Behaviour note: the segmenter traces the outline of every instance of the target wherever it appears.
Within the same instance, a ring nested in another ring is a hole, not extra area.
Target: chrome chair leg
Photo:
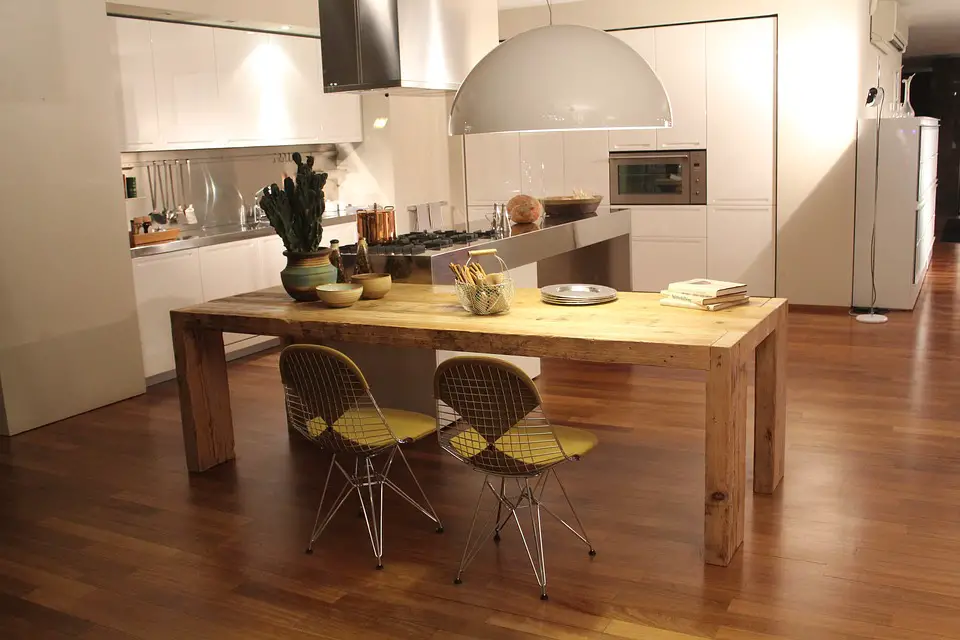
[[[500,533],[505,522],[501,522],[501,511],[503,503],[505,482],[505,478],[501,477],[500,489],[499,493],[500,499],[497,506],[497,513],[496,517],[497,525],[493,540],[498,544],[501,538]]]
[[[475,538],[474,534],[477,529],[477,522],[485,491],[489,490],[500,500],[500,496],[489,482],[489,476],[485,476],[479,494],[473,517],[458,570],[453,584],[462,584],[462,574],[475,558],[481,548],[493,535],[497,528],[498,521],[491,527],[485,526],[480,528]],[[512,504],[507,503],[508,509],[513,512]]]
[[[438,515],[429,500],[424,490],[418,480],[404,454],[401,447],[397,446],[391,454],[385,470],[383,474],[384,481],[392,490],[426,516],[437,524],[436,533],[443,533],[444,529],[443,525]],[[413,480],[423,499],[426,506],[424,507],[396,485],[393,481],[388,478],[388,474],[393,461],[394,452],[399,453],[400,457],[407,469],[410,476]]]
[[[377,560],[377,570],[382,569],[383,543],[383,521],[382,517],[383,499],[383,485],[382,476],[378,476],[370,459],[366,456],[363,460],[363,475],[357,478],[356,488],[359,496],[364,517],[374,554]],[[375,487],[379,494],[379,506],[377,502],[375,496]],[[366,496],[363,494],[366,487]]]
[[[354,483],[346,472],[339,464],[336,459],[336,455],[334,455],[331,460],[320,501],[314,526],[306,551],[307,554],[312,554],[312,547],[321,534],[345,501],[354,487]],[[334,502],[321,522],[321,514],[323,511],[323,506],[329,485],[332,473],[335,467],[339,469],[346,479],[346,483],[338,496]]]
[[[588,546],[590,556],[596,556],[596,551],[589,539],[585,529],[566,491],[564,486],[555,470],[551,469],[545,476],[551,474],[556,481],[578,526],[579,530],[575,529],[568,523],[557,515],[545,505],[541,504],[539,497],[537,500],[539,506],[563,525]],[[544,481],[544,488],[547,482]]]

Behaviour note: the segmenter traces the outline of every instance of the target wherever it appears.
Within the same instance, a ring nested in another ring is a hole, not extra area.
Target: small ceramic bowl
[[[355,275],[350,279],[354,283],[361,284],[363,289],[362,297],[365,299],[379,299],[384,297],[390,290],[392,286],[392,278],[390,274],[381,274],[374,273]]]
[[[335,308],[342,308],[349,307],[359,300],[363,291],[362,285],[358,284],[348,284],[341,283],[321,285],[316,287],[318,299],[328,306]]]

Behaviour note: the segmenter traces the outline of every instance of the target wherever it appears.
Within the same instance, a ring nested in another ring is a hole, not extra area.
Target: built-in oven
[[[610,154],[610,179],[611,205],[686,205],[707,203],[706,182],[706,150],[692,150],[687,151],[653,152],[616,152]]]

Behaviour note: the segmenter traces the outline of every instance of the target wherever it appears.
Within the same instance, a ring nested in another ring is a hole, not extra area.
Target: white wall
[[[785,2],[776,0],[671,0],[667,2],[638,2],[634,0],[587,0],[554,5],[554,22],[581,24],[606,29],[773,15],[778,16],[778,293],[797,304],[848,306],[851,300],[855,187],[855,148],[857,124],[864,96],[864,42],[869,39],[868,0],[810,0]],[[546,23],[546,11],[540,7],[501,12],[501,39]]]
[[[364,142],[341,146],[343,158],[338,166],[339,198],[342,203],[365,206],[375,203],[396,206],[398,234],[413,230],[414,221],[406,210],[407,206],[451,199],[450,168],[448,153],[449,137],[447,133],[448,102],[445,94],[426,96],[395,95],[388,98],[382,93],[366,93],[362,98]],[[377,129],[373,126],[378,118],[386,118],[386,127]]]
[[[118,82],[110,59],[108,25],[102,0],[35,0],[31,2],[0,2],[0,149],[0,189],[4,194],[0,213],[0,381],[6,416],[6,433],[14,434],[143,392],[143,373],[118,159],[120,151]]]

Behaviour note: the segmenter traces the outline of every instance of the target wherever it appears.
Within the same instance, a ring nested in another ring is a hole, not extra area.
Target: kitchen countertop
[[[452,284],[454,278],[448,266],[451,262],[466,263],[469,251],[480,249],[496,249],[500,258],[511,268],[531,264],[585,247],[631,234],[631,209],[624,207],[601,207],[596,213],[575,217],[545,217],[541,224],[513,225],[509,235],[489,238],[481,238],[469,243],[459,244],[414,255],[386,254],[371,252],[370,257],[374,271],[390,273],[396,281],[441,284]],[[344,265],[350,273],[355,263],[355,256],[350,247],[342,247]]]
[[[275,231],[268,223],[262,223],[255,225],[234,225],[214,227],[206,229],[184,229],[179,239],[172,241],[136,247],[130,250],[132,258],[136,258],[238,241],[274,235]],[[356,215],[349,215],[336,217],[324,218],[323,225],[327,226],[355,222]]]

